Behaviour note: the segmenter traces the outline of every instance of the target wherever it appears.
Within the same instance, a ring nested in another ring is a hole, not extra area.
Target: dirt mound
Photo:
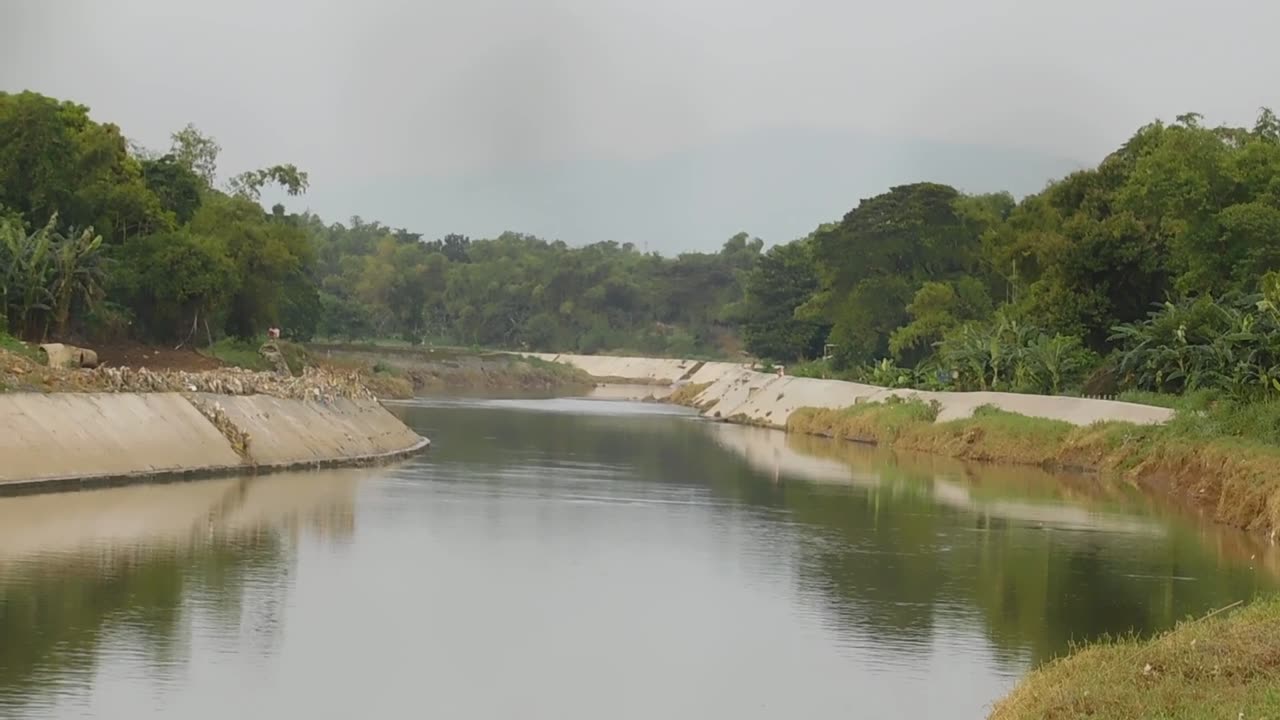
[[[220,369],[224,364],[215,358],[204,355],[188,348],[175,350],[171,348],[152,346],[134,342],[119,342],[102,345],[91,345],[97,353],[100,363],[105,366],[145,368],[156,370],[176,370],[192,372]]]

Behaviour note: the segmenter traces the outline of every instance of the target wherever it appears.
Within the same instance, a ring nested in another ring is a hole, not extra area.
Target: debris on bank
[[[300,400],[331,401],[337,398],[358,399],[375,399],[374,394],[366,387],[358,371],[338,371],[307,367],[297,378],[269,372],[258,372],[229,367],[197,372],[126,367],[99,367],[91,369],[69,369],[42,366],[21,355],[0,350],[0,390],[44,392],[197,392],[232,395],[262,394],[282,398]]]

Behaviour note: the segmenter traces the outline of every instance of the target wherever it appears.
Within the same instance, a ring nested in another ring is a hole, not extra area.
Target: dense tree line
[[[307,190],[308,176],[290,164],[245,171],[216,186],[220,145],[191,125],[174,133],[167,152],[153,152],[130,144],[117,126],[92,121],[87,107],[29,92],[0,95],[0,327],[31,338],[73,334],[104,338],[127,334],[150,340],[209,342],[224,335],[252,338],[276,324],[292,337],[384,338],[531,349],[595,351],[610,349],[689,355],[737,351],[733,312],[742,296],[742,279],[758,258],[763,242],[743,234],[730,238],[719,253],[688,253],[672,259],[609,242],[578,248],[513,233],[482,241],[454,235],[426,242],[417,234],[354,218],[347,224],[327,224],[312,214],[287,214],[280,205],[267,212],[258,203],[263,186],[275,183],[295,195]]]
[[[689,253],[670,259],[608,241],[577,248],[511,232],[483,241],[455,235],[426,243],[414,234],[353,218],[349,227],[339,224],[327,226],[314,216],[304,218],[317,253],[315,277],[321,293],[321,334],[332,337],[396,337],[468,345],[588,352],[615,349],[680,355],[717,354],[734,350],[734,313],[742,295],[743,279],[759,257],[763,241],[740,234],[728,240],[717,254]]]
[[[803,240],[770,249],[747,278],[743,333],[751,352],[786,361],[815,357],[812,328],[829,328],[830,370],[904,384],[945,383],[962,387],[1060,391],[1100,369],[1116,372],[1115,382],[1153,391],[1227,386],[1227,378],[1253,377],[1253,388],[1270,393],[1280,388],[1266,331],[1275,320],[1262,295],[1268,274],[1280,269],[1280,123],[1264,108],[1253,128],[1206,127],[1195,113],[1146,126],[1093,169],[1079,171],[1016,203],[1008,194],[969,195],[928,182],[897,187],[860,203],[838,223],[823,226]],[[1174,314],[1194,324],[1169,338],[1157,360],[1151,335],[1166,332]],[[1196,336],[1216,338],[1216,347],[1194,345]],[[1224,333],[1230,336],[1233,352],[1222,350]]]
[[[174,134],[172,147],[164,155],[132,147],[116,126],[91,121],[86,107],[28,92],[0,95],[0,269],[3,329],[32,338],[88,332],[109,335],[133,333],[164,340],[193,336],[200,328],[210,339],[215,333],[252,336],[289,313],[306,314],[306,306],[319,306],[310,278],[313,250],[303,227],[279,208],[267,214],[255,200],[266,182],[277,182],[293,195],[306,190],[307,175],[288,164],[251,170],[231,178],[226,192],[213,188],[219,145],[190,126]]]
[[[365,338],[564,351],[736,356],[740,350],[775,363],[827,358],[799,369],[892,384],[1053,391],[1077,389],[1090,374],[1141,389],[1184,391],[1208,386],[1280,393],[1280,356],[1266,346],[1280,285],[1269,277],[1280,265],[1280,120],[1264,109],[1252,128],[1207,127],[1195,113],[1145,126],[1096,167],[1074,173],[1019,201],[1004,193],[973,195],[927,181],[888,189],[800,239],[769,248],[745,233],[730,238],[718,252],[665,257],[608,241],[577,247],[511,232],[488,240],[451,235],[435,240],[357,217],[344,224],[259,205],[263,186],[276,183],[293,195],[306,191],[308,177],[290,164],[242,171],[217,187],[219,144],[192,126],[179,129],[163,153],[137,148],[113,125],[93,121],[84,106],[29,93],[0,95],[0,321],[14,334],[111,336],[123,333],[152,340],[207,342],[224,335],[252,338],[276,323],[293,337]]]

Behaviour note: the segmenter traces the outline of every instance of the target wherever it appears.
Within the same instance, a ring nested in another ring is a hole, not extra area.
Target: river
[[[704,422],[675,407],[582,399],[452,400],[396,404],[392,410],[433,441],[431,452],[392,467],[298,473],[0,499],[0,718],[557,718],[978,718],[1029,669],[1103,633],[1159,631],[1181,618],[1277,589],[1277,555],[1251,537],[1208,526],[1125,486],[1016,468],[977,467],[769,431]]]

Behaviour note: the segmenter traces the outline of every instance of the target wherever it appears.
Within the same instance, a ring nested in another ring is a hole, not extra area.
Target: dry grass
[[[861,442],[896,446],[908,435],[915,436],[934,426],[938,411],[937,407],[917,400],[901,401],[894,398],[890,402],[858,404],[844,409],[826,409],[804,408],[797,409],[788,419],[787,430]]]
[[[1280,534],[1280,446],[1231,436],[1191,435],[1184,425],[1140,426],[1124,423],[1101,423],[1081,428],[1064,422],[1029,417],[982,407],[972,418],[936,423],[936,410],[917,400],[859,405],[839,410],[805,408],[792,413],[787,430],[963,459],[1039,466],[1048,469],[1075,469],[1116,474],[1145,487],[1165,492],[1208,513],[1215,520],[1238,528]]]
[[[990,720],[1063,720],[1069,718],[1117,719],[1160,718],[1167,720],[1220,720],[1280,718],[1280,600],[1271,600],[1202,620],[1185,622],[1172,631],[1151,640],[1122,639],[1085,647],[1030,674],[1011,694],[995,706]]]
[[[709,387],[711,383],[700,383],[696,384],[690,383],[681,386],[674,391],[665,401],[671,403],[689,407],[696,407],[696,397]]]

